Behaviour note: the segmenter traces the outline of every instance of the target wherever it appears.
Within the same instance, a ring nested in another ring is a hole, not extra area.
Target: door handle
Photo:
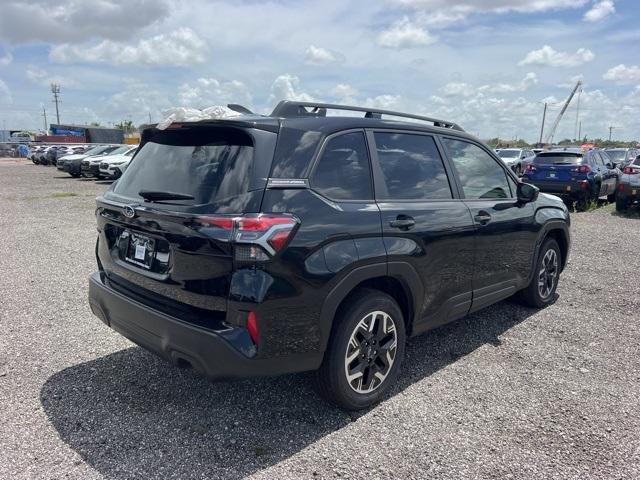
[[[484,211],[480,211],[479,213],[474,216],[474,220],[478,223],[482,225],[486,225],[491,219],[491,215]]]
[[[403,215],[399,215],[396,219],[391,221],[390,224],[391,227],[398,228],[401,230],[409,230],[415,225],[415,221],[412,217]]]

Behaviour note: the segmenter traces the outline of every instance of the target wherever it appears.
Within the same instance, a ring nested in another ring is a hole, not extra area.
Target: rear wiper
[[[194,196],[187,194],[177,193],[173,192],[157,191],[142,190],[137,193],[146,200],[150,202],[162,201],[167,200],[193,200],[196,198]]]

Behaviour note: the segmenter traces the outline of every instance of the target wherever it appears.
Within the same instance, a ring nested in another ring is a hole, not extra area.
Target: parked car
[[[128,150],[121,154],[116,155],[112,154],[105,157],[100,163],[99,169],[101,177],[111,179],[118,179],[126,169],[137,149],[137,146],[131,146]]]
[[[632,163],[623,168],[623,174],[620,179],[617,192],[616,201],[616,211],[623,211],[634,205],[638,205],[640,202],[640,156],[637,156],[632,162]]]
[[[81,165],[81,174],[85,177],[92,177],[101,178],[100,167],[101,162],[113,155],[118,156],[125,153],[135,147],[128,145],[122,145],[110,151],[96,156],[89,156],[82,160]]]
[[[640,150],[635,149],[631,148],[611,148],[603,150],[608,154],[612,161],[616,163],[617,167],[621,170],[625,167],[633,162],[640,154]]]
[[[497,151],[497,155],[502,159],[505,164],[515,172],[518,177],[522,174],[528,164],[532,162],[535,154],[531,149],[524,149],[504,148]]]
[[[35,164],[39,164],[40,162],[40,154],[45,150],[46,146],[38,145],[39,146],[32,147],[28,156],[29,159]]]
[[[316,384],[321,395],[344,409],[362,409],[383,398],[398,377],[407,338],[459,318],[519,292],[520,300],[539,309],[553,303],[560,273],[566,264],[570,243],[568,210],[561,200],[520,181],[488,147],[450,121],[411,116],[422,123],[398,120],[408,114],[393,112],[394,120],[381,118],[390,112],[365,108],[284,101],[268,116],[241,116],[228,120],[181,122],[165,130],[144,129],[139,151],[121,178],[96,201],[98,272],[90,277],[89,300],[93,312],[107,325],[144,347],[181,366],[190,366],[212,378],[245,377],[317,370]],[[360,116],[325,116],[328,109],[364,113]]]
[[[621,173],[603,151],[594,149],[585,151],[578,148],[565,148],[552,150],[538,154],[527,167],[523,175],[523,180],[536,186],[543,192],[551,193],[562,197],[569,205],[576,201],[578,208],[584,209],[590,203],[604,198],[613,203],[615,199],[618,180]]]
[[[63,158],[63,162],[58,167],[59,169],[64,171],[75,177],[80,177],[81,173],[81,167],[82,161],[89,157],[105,155],[120,147],[120,145],[100,145],[93,147],[81,154],[70,155]]]

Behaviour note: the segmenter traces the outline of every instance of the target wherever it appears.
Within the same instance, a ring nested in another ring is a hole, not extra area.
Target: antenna
[[[58,97],[60,93],[60,85],[55,83],[51,83],[51,91],[53,95],[54,98],[53,103],[55,103],[56,111],[56,115],[57,123],[60,124],[59,111],[59,99]]]

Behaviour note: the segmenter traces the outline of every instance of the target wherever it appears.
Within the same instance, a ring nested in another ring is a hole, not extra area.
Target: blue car
[[[568,148],[543,152],[537,155],[527,167],[523,175],[523,181],[535,185],[543,192],[560,196],[569,205],[576,201],[578,208],[585,208],[589,202],[595,202],[601,199],[606,199],[610,202],[615,201],[616,189],[621,172],[604,151],[596,149],[584,151],[578,148]]]

